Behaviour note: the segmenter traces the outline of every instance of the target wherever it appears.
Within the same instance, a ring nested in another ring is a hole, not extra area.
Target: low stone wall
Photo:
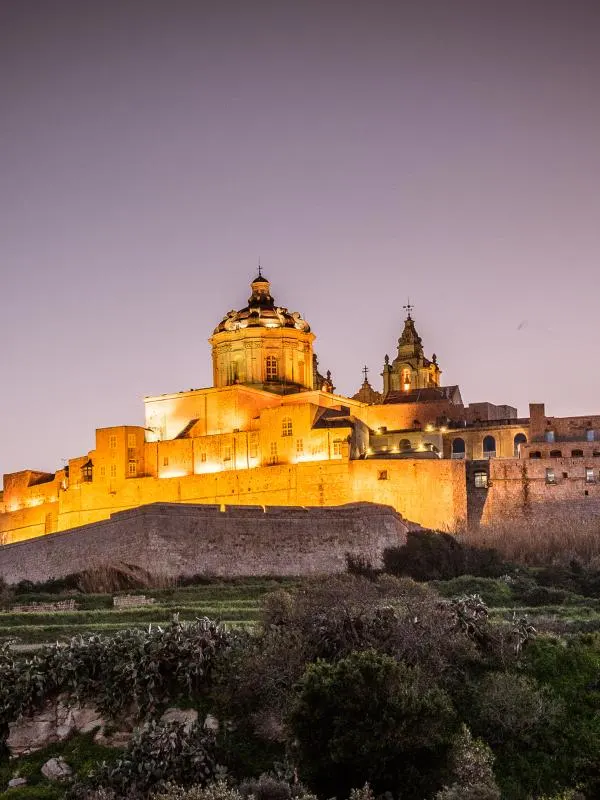
[[[172,577],[196,575],[237,576],[298,575],[339,573],[345,570],[347,553],[378,565],[384,548],[405,544],[407,528],[398,513],[388,506],[366,503],[323,508],[242,506],[228,506],[222,511],[220,506],[170,503],[156,503],[113,514],[109,520],[0,547],[0,574],[9,584],[27,580],[38,582],[106,565],[126,564],[139,567],[151,573]]]

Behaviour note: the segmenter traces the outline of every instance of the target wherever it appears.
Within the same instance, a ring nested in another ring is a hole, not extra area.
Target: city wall
[[[593,459],[571,458],[554,458],[550,459],[519,459],[489,460],[489,487],[485,491],[485,499],[481,521],[482,525],[491,525],[511,518],[517,520],[527,517],[538,522],[553,521],[561,517],[574,523],[575,519],[598,518],[600,530],[600,467]],[[553,481],[548,482],[547,469],[552,470]]]
[[[79,484],[63,491],[47,483],[57,499],[52,503],[43,503],[4,514],[0,520],[0,537],[4,531],[5,543],[19,541],[57,530],[61,531],[107,519],[114,513],[155,502],[285,506],[333,506],[364,501],[390,505],[406,519],[426,527],[448,530],[462,529],[466,519],[466,493],[464,463],[460,461],[415,459],[389,460],[368,459],[364,460],[330,459],[303,463],[275,465],[242,470],[223,470],[208,474],[186,474],[176,477],[152,478],[132,478],[116,483],[97,481]]]
[[[244,576],[332,574],[346,571],[346,554],[366,559],[375,565],[380,563],[384,548],[405,544],[407,528],[397,513],[389,507],[364,503],[321,509],[316,508],[229,506],[222,511],[220,506],[156,503],[113,515],[109,520],[0,547],[0,573],[9,584],[25,580],[37,582],[109,564],[116,566],[120,563],[139,567],[151,573],[174,577],[195,575]]]

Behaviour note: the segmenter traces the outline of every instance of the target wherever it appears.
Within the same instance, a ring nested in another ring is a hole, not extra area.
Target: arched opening
[[[466,449],[465,440],[460,437],[456,437],[452,442],[452,448],[451,457],[454,459],[464,459],[466,454]]]
[[[516,458],[520,457],[520,449],[522,445],[527,443],[527,436],[523,433],[517,433],[514,438],[514,455]]]
[[[562,451],[560,450],[554,450],[550,451],[549,456],[552,458],[562,458]]]
[[[399,448],[400,452],[409,452],[411,449],[411,443],[409,439],[401,439],[399,443]]]
[[[490,435],[483,438],[483,458],[494,458],[496,455],[496,441],[494,437]]]
[[[275,381],[278,379],[278,365],[277,358],[273,356],[268,356],[266,359],[266,382]]]
[[[541,459],[542,455],[540,451],[530,451],[529,455],[530,459]]]
[[[583,451],[579,449],[572,450],[571,457],[576,458],[583,458]]]

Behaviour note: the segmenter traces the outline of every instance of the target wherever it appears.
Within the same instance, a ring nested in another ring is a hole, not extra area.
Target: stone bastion
[[[270,576],[331,574],[345,571],[347,555],[362,558],[378,566],[385,548],[404,545],[408,526],[391,506],[364,502],[332,507],[250,506],[230,506],[166,503],[155,503],[116,513],[107,520],[0,547],[0,574],[9,584],[24,580],[39,582],[103,566],[125,564],[141,568],[152,574],[170,577],[199,575],[232,576]]]

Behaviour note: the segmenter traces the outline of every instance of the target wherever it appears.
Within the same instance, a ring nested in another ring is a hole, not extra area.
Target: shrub
[[[421,581],[438,580],[448,580],[465,574],[483,577],[498,577],[508,571],[508,567],[496,551],[485,548],[481,549],[460,542],[449,534],[430,531],[415,531],[407,533],[407,543],[401,547],[389,548],[383,552],[384,570],[396,575],[405,575]]]
[[[111,764],[103,763],[91,772],[87,778],[72,785],[67,796],[71,800],[87,800],[92,792],[103,790],[114,793],[117,798],[126,797],[130,800],[145,798],[151,789],[159,789],[169,782],[185,785],[204,785],[215,778],[217,771],[214,736],[200,727],[197,723],[188,729],[184,723],[172,723],[161,726],[154,721],[147,724],[132,741],[123,757]]]
[[[175,620],[167,627],[123,630],[111,637],[100,636],[76,637],[66,644],[58,644],[20,661],[7,646],[0,650],[0,730],[22,713],[31,712],[62,692],[67,692],[73,702],[92,701],[102,713],[115,717],[126,711],[139,716],[155,713],[164,704],[180,696],[198,697],[207,690],[216,655],[228,646],[229,636],[216,624],[206,619],[187,624]]]
[[[494,778],[493,767],[494,757],[489,747],[482,740],[474,740],[468,728],[464,724],[453,744],[450,754],[450,773],[454,782],[436,794],[435,800],[500,800],[500,791]]]
[[[504,580],[463,575],[450,580],[433,582],[433,586],[443,597],[453,597],[461,595],[478,595],[484,603],[492,607],[512,605],[512,593],[511,588]]]
[[[297,695],[290,717],[291,727],[297,741],[301,774],[314,790],[327,796],[347,792],[368,780],[375,792],[390,791],[404,797],[420,797],[428,794],[439,782],[448,747],[457,725],[451,702],[446,693],[426,680],[418,668],[411,668],[386,655],[372,651],[354,652],[334,665],[322,661],[309,665],[297,688]]]

